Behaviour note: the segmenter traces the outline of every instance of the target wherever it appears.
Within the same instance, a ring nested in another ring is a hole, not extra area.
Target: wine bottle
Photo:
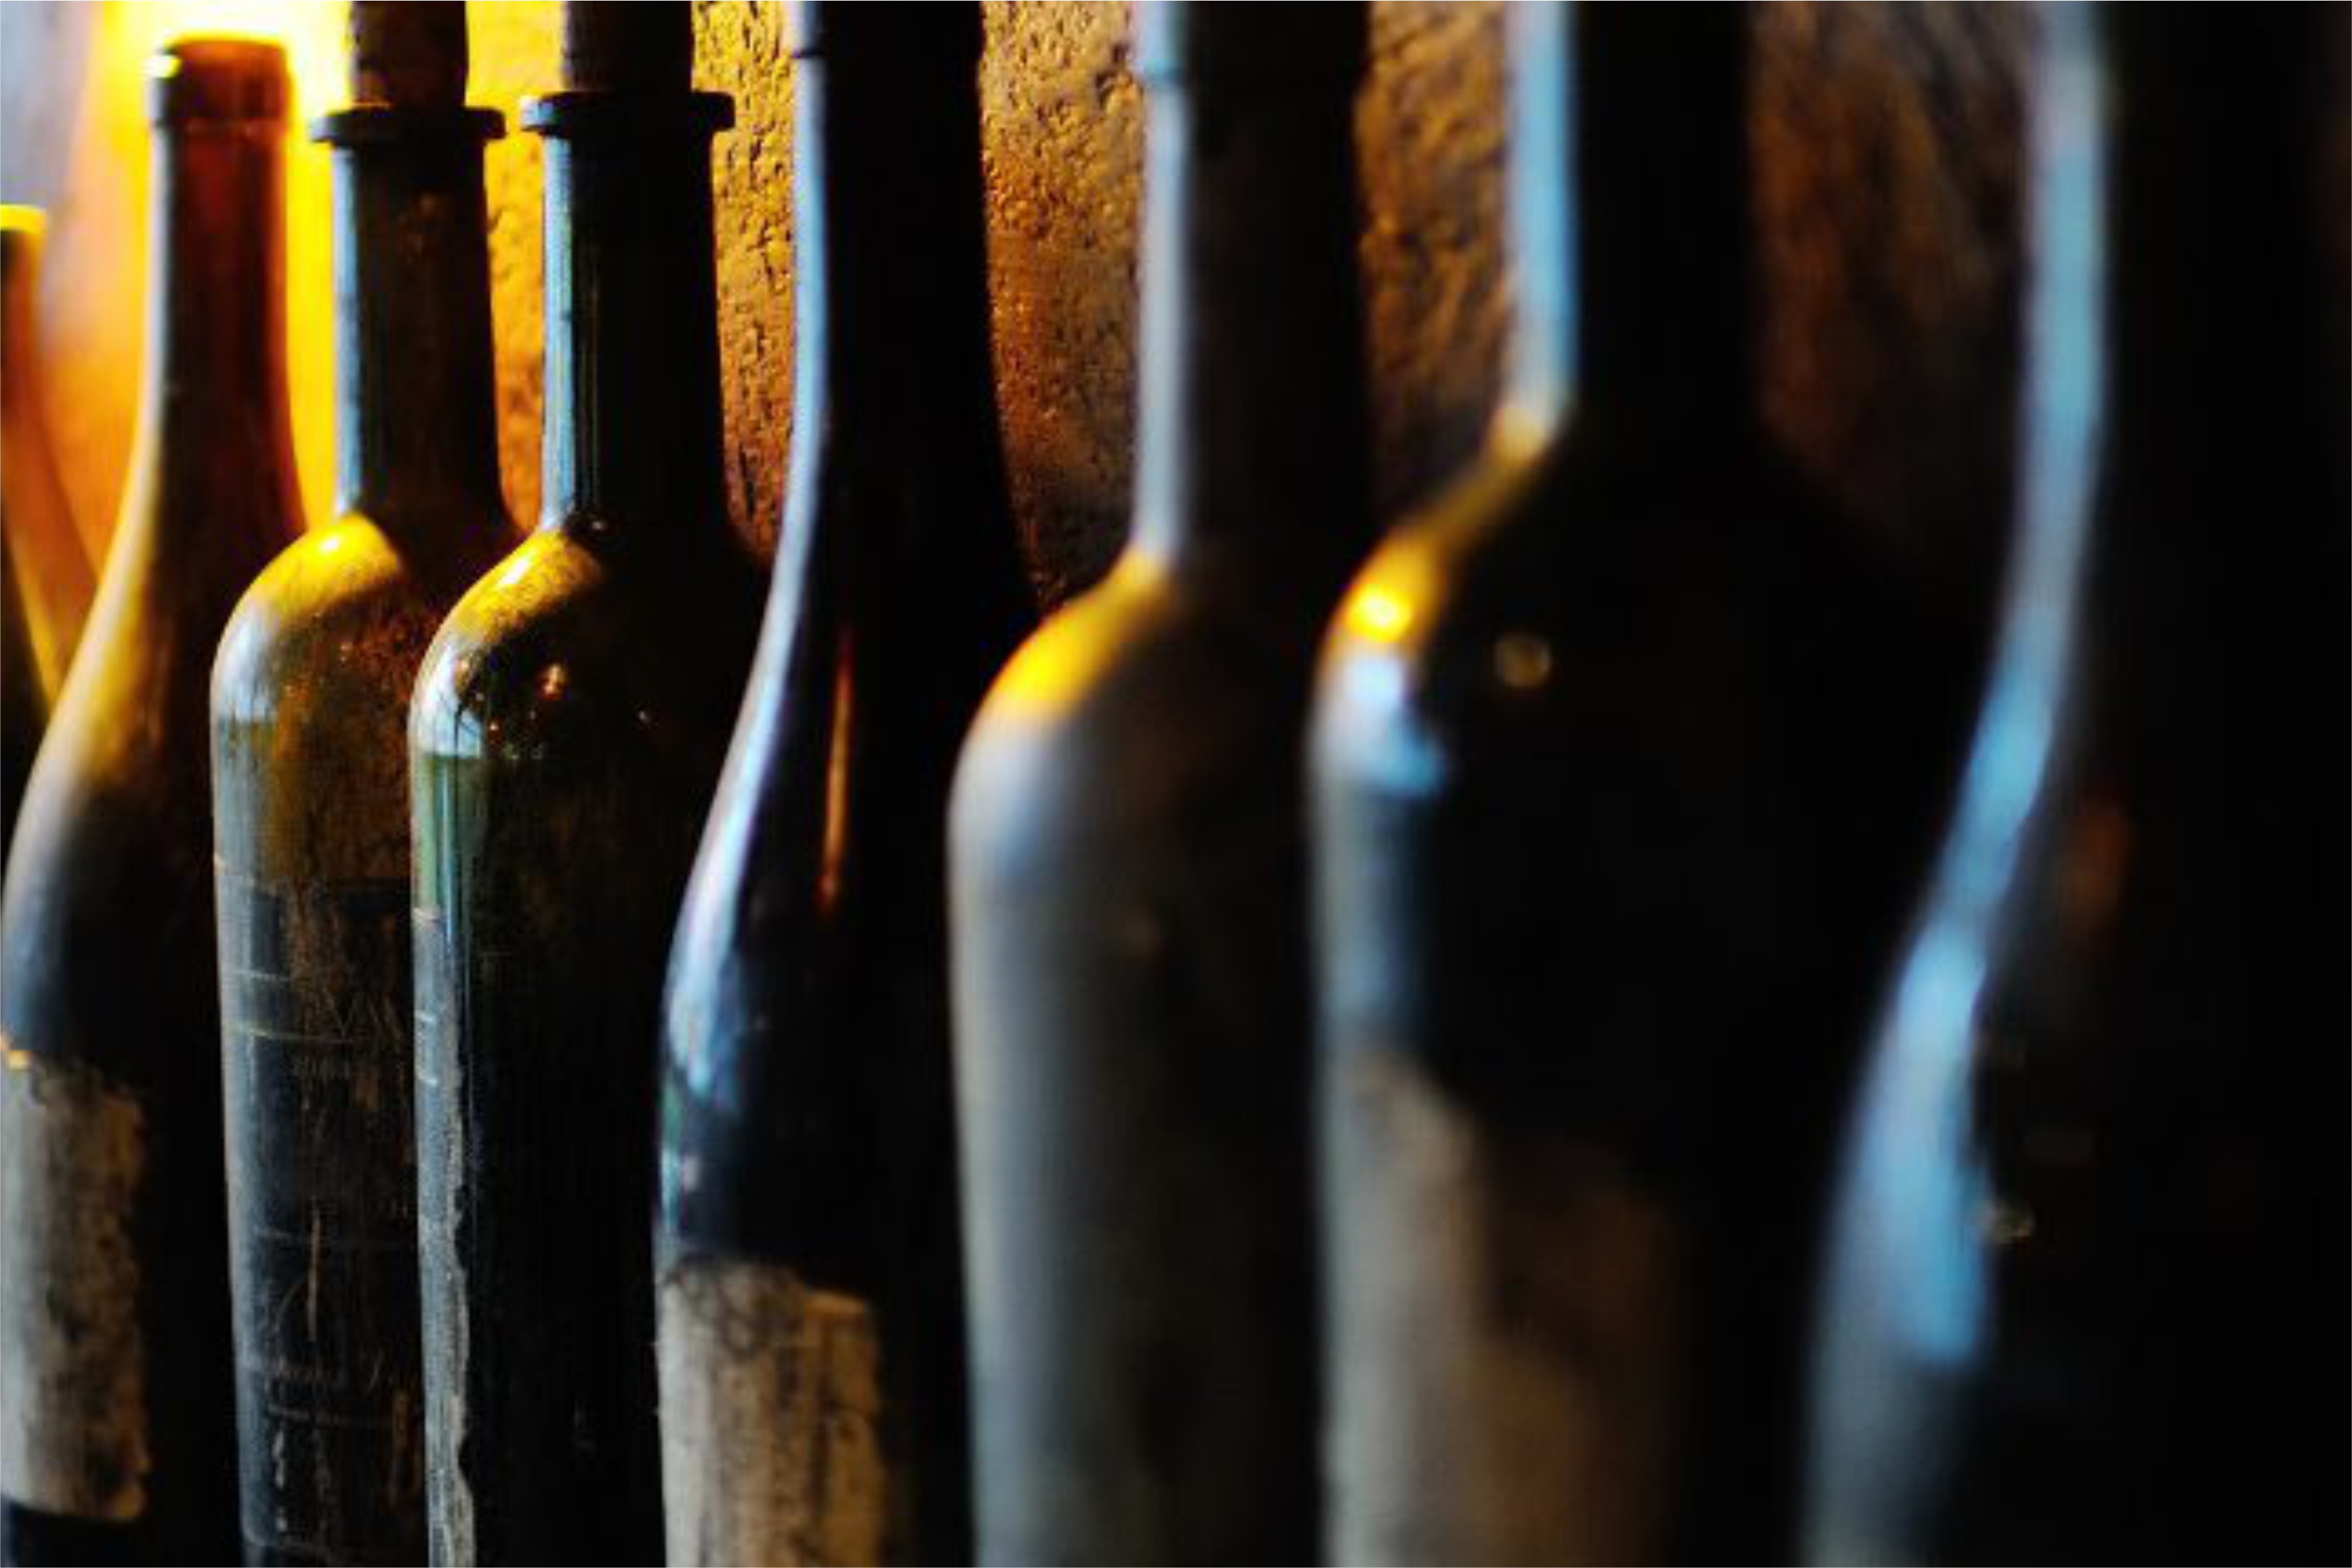
[[[1352,108],[1365,51],[1362,6],[1170,5],[1140,9],[1136,67],[1148,89],[1139,468],[1133,536],[1107,581],[1064,609],[1027,643],[989,696],[959,770],[951,822],[953,951],[971,1326],[979,1555],[984,1561],[1316,1561],[1316,1410],[1306,1081],[1309,1029],[1301,782],[1304,725],[1318,634],[1371,534]]]
[[[93,610],[26,791],[0,911],[0,1516],[11,1561],[232,1561],[238,1550],[206,754],[206,674],[236,598],[301,527],[283,374],[282,145],[290,89],[281,49],[256,41],[187,37],[152,58],[146,91],[154,144],[147,350],[131,475]]]
[[[93,589],[90,567],[67,503],[49,437],[39,375],[36,301],[47,220],[37,208],[0,204],[0,865],[37,746],[79,640]]]
[[[1806,1549],[1827,1562],[2336,1561],[2347,1555],[2347,365],[2339,163],[2345,18],[2334,8],[2223,15],[2115,7],[2052,10],[2034,85],[2033,260],[2015,551],[2002,638],[1945,855],[1884,1009],[1850,1133],[1819,1319]]]
[[[464,7],[359,0],[350,14],[351,104],[317,120],[312,134],[331,148],[335,187],[339,473],[337,517],[280,555],[240,602],[220,646],[212,695],[213,800],[243,1529],[251,1560],[415,1563],[425,1555],[412,1093],[407,703],[427,644],[457,597],[514,542],[499,487],[482,145],[502,131],[497,113],[463,107],[467,57]]]
[[[1330,1548],[1340,1562],[1785,1560],[1811,1250],[1836,1115],[1876,979],[1899,940],[1905,896],[1923,867],[1948,776],[1902,582],[1778,457],[1754,413],[1745,13],[1542,5],[1514,8],[1516,365],[1487,459],[1453,493],[1391,536],[1347,594],[1318,680],[1312,768],[1320,1024],[1316,1089],[1325,1278]]]
[[[660,1127],[659,1349],[668,1551],[672,1563],[969,1562],[971,1550],[962,1301],[947,994],[946,818],[953,761],[974,711],[1032,616],[1000,452],[989,341],[977,71],[982,20],[974,5],[891,9],[833,3],[793,7],[796,429],[780,552],[750,692],[678,925],[667,997]]]
[[[728,521],[718,370],[709,139],[732,119],[729,99],[690,90],[691,12],[686,5],[571,4],[564,12],[564,90],[526,101],[521,120],[546,140],[544,516],[534,534],[461,599],[428,651],[411,711],[417,1128],[429,1542],[435,1562],[657,1562],[662,1552],[651,1262],[656,1063],[664,960],[756,638],[761,578]]]

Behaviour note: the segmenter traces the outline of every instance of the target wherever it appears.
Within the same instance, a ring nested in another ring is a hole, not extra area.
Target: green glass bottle
[[[458,602],[428,653],[411,706],[417,1128],[429,1539],[436,1562],[657,1562],[663,1551],[653,1345],[654,1103],[661,993],[671,931],[740,699],[760,616],[761,576],[727,518],[715,306],[710,137],[731,120],[726,98],[690,90],[691,12],[686,5],[572,4],[564,10],[565,90],[527,101],[522,121],[546,140],[546,509],[537,531]]]
[[[1348,1562],[1786,1560],[1790,1538],[1804,1311],[1820,1197],[1846,1077],[1948,788],[1950,741],[1923,678],[1938,666],[1898,578],[1778,456],[1755,414],[1747,11],[1606,4],[1515,7],[1517,370],[1488,459],[1453,494],[1392,534],[1349,591],[1319,675],[1312,771],[1320,1020],[1318,1074],[1331,1551]]]
[[[1887,996],[1850,1127],[1817,1322],[1805,1552],[1827,1562],[2338,1562],[2352,1549],[2352,1433],[2346,1421],[2352,1189],[2344,1179],[2345,1113],[2352,1093],[2344,955],[2352,948],[2352,766],[2343,727],[2352,692],[2343,645],[2352,574],[2352,346],[2345,327],[2344,63],[2352,54],[2343,7],[2058,6],[2045,19],[2034,86],[2033,255],[2015,555],[2000,644],[1945,855]]]
[[[238,1544],[207,768],[206,676],[230,611],[255,576],[301,528],[286,398],[283,331],[283,144],[290,89],[281,49],[253,41],[188,37],[150,61],[147,101],[154,139],[147,352],[131,473],[96,601],[26,793],[0,914],[0,1531],[10,1562],[230,1562]]]
[[[1305,1085],[1309,1030],[1301,787],[1304,727],[1317,636],[1371,534],[1353,107],[1366,48],[1362,6],[1163,4],[1139,8],[1137,67],[1150,96],[1146,159],[1139,474],[1131,540],[1106,583],[1063,609],[1028,643],[989,695],[956,779],[951,845],[958,1076],[972,1323],[976,1516],[983,1562],[1301,1562],[1317,1560],[1316,1384]]]
[[[417,1563],[425,1552],[412,1102],[407,706],[427,644],[457,597],[515,541],[499,487],[482,145],[502,131],[499,115],[463,106],[467,53],[463,7],[362,0],[350,10],[352,104],[316,121],[313,134],[332,148],[337,264],[339,493],[336,517],[278,558],[243,599],[222,642],[212,692],[213,800],[244,1534],[254,1561]]]
[[[1034,616],[1006,494],[990,352],[979,95],[980,7],[803,4],[792,10],[796,376],[792,475],[761,652],[675,940],[665,1015],[658,1259],[665,1488],[671,1562],[968,1562],[971,1551],[962,1299],[947,991],[946,840],[949,780],[972,713]]]

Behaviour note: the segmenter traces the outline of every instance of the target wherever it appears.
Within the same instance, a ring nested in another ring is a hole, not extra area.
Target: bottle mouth
[[[149,58],[146,73],[149,122],[157,128],[201,122],[226,122],[267,127],[284,126],[290,109],[291,86],[284,47],[269,40],[207,34],[173,39]]]
[[[21,267],[36,263],[45,244],[48,225],[46,213],[38,207],[15,204],[0,204],[0,274],[13,274]]]

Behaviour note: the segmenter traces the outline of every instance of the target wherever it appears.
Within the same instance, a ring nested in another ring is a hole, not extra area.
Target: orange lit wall
[[[1757,217],[1768,255],[1761,391],[1769,417],[1801,463],[1962,607],[1975,603],[1993,561],[2002,490],[2015,285],[2017,83],[2031,16],[2012,7],[1773,4],[1759,10]],[[1093,578],[1119,541],[1131,464],[1136,214],[1143,114],[1128,67],[1123,4],[992,4],[982,69],[997,357],[1016,500],[1049,598]],[[196,26],[275,33],[290,47],[305,118],[341,100],[342,5],[305,0],[107,0],[0,5],[0,194],[55,210],[43,308],[56,433],[84,532],[102,538],[119,494],[139,356],[146,155],[139,60],[159,37]],[[1374,6],[1375,65],[1362,104],[1366,272],[1384,502],[1391,510],[1424,495],[1474,453],[1498,383],[1508,297],[1500,252],[1506,38],[1498,5],[1388,2]],[[738,129],[719,143],[719,272],[733,506],[748,538],[772,540],[790,417],[790,77],[780,6],[718,0],[696,5],[702,84],[737,97]],[[532,138],[516,133],[489,152],[504,465],[510,504],[528,518],[538,506],[540,155]],[[326,157],[299,136],[289,144],[290,366],[304,490],[316,516],[329,507],[332,475]],[[555,77],[559,17],[554,4],[473,0],[474,99],[508,111]]]

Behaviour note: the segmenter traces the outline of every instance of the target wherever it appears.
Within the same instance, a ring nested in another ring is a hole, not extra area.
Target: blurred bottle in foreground
[[[1064,608],[1031,640],[991,693],[958,775],[952,838],[958,1062],[971,1301],[979,1553],[985,1562],[1301,1562],[1317,1560],[1316,1380],[1305,1089],[1310,1034],[1301,778],[1306,710],[1319,630],[1371,534],[1353,108],[1365,61],[1365,8],[1353,5],[1225,5],[1164,2],[1138,8],[1137,70],[1148,91],[1139,465],[1132,535],[1108,580]]]
[[[1757,249],[1751,219],[1748,11],[1598,4],[1515,6],[1517,376],[1486,464],[1454,494],[1391,535],[1353,586],[1329,643],[1318,698],[1313,764],[1331,1552],[1345,1562],[1783,1560],[1790,1551],[1802,1344],[1822,1190],[1850,1070],[1950,787],[1941,708],[1919,689],[1936,662],[1895,566],[1798,479],[1757,419],[1752,370]]]
[[[2045,14],[2032,175],[2034,249],[2016,554],[2003,636],[1956,823],[1881,1024],[1851,1129],[1818,1322],[1806,1551],[1831,1562],[2341,1561],[2347,1552],[2347,359],[2340,198],[2320,181],[2347,42],[2341,7],[2054,7]]]

